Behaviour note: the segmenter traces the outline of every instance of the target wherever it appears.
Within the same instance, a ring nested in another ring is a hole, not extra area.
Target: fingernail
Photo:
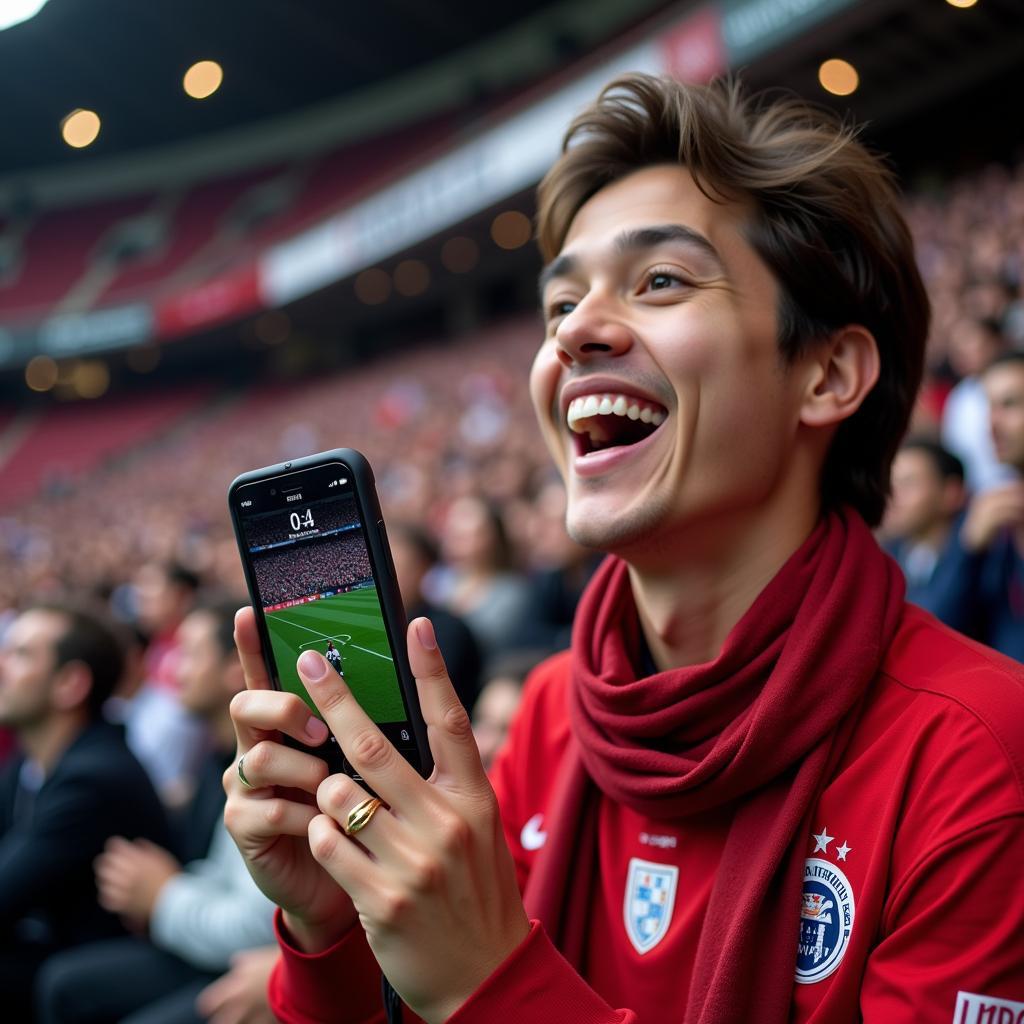
[[[421,618],[416,623],[416,630],[418,639],[422,647],[427,650],[435,650],[437,646],[436,638],[432,624],[429,619]]]
[[[308,649],[298,658],[298,668],[310,682],[317,682],[323,679],[327,671],[327,662],[316,652]]]
[[[328,734],[328,730],[324,722],[314,716],[310,716],[305,727],[305,735],[314,745],[319,745],[325,741]]]

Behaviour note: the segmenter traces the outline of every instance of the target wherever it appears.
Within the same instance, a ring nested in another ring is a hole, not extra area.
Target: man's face
[[[227,705],[228,698],[222,675],[224,669],[225,655],[217,643],[216,622],[212,615],[204,611],[196,611],[187,616],[183,621],[176,634],[179,654],[176,664],[176,672],[180,688],[180,701],[186,709],[198,715],[208,716]]]
[[[134,580],[138,620],[143,629],[156,632],[162,629],[171,621],[173,614],[173,601],[170,585],[166,574],[161,567],[153,564],[145,564],[139,570]]]
[[[802,386],[798,376],[783,369],[777,345],[778,288],[771,273],[742,235],[752,213],[738,204],[713,202],[701,193],[684,167],[660,166],[644,169],[603,189],[580,208],[559,255],[546,270],[542,299],[547,330],[531,374],[531,392],[544,437],[565,478],[568,497],[567,526],[573,538],[589,546],[629,555],[643,547],[660,550],[673,532],[699,521],[753,513],[780,482],[798,425]]]
[[[17,730],[39,724],[49,716],[53,680],[57,670],[56,659],[56,648],[68,627],[63,616],[55,612],[35,610],[24,613],[13,622],[6,635],[0,654],[0,724]]]
[[[984,374],[984,384],[989,403],[991,428],[996,454],[999,461],[1024,471],[1024,364],[1008,363],[992,367]]]
[[[896,454],[893,464],[891,482],[892,491],[883,526],[886,533],[899,538],[918,538],[933,527],[939,519],[944,517],[943,499],[944,491],[943,481],[931,458],[926,452],[915,449],[903,449]]]

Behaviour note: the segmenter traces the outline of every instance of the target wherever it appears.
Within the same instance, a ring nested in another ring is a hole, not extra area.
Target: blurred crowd
[[[339,446],[360,448],[373,464],[408,615],[430,614],[459,694],[474,716],[481,753],[488,764],[502,741],[526,674],[545,654],[568,644],[574,606],[596,562],[564,532],[565,495],[538,435],[525,383],[541,328],[536,318],[524,318],[299,385],[276,385],[225,398],[168,437],[0,520],[0,725],[4,725],[0,793],[0,966],[18,1020],[165,1024],[209,1020],[270,1021],[263,993],[273,956],[270,906],[255,891],[222,827],[220,774],[231,765],[233,743],[226,706],[243,681],[231,638],[231,611],[245,600],[241,566],[227,514],[226,487],[239,472]],[[880,537],[907,574],[909,597],[982,642],[1024,659],[1024,262],[1024,168],[994,168],[908,200],[908,212],[934,308],[926,378],[909,438],[894,465],[893,497]],[[257,574],[313,550],[321,560],[304,566],[310,593],[339,585],[347,560],[344,540],[256,556]]]
[[[345,588],[372,578],[372,572],[365,545],[359,532],[354,532],[322,540],[303,543],[252,555],[252,563],[260,593],[267,606]]]

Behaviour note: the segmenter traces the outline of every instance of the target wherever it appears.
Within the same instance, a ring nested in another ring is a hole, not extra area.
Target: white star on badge
[[[816,845],[813,852],[817,852],[822,851],[827,852],[828,844],[835,838],[827,834],[827,829],[825,827],[820,834],[812,834],[812,838],[815,838]]]
[[[838,860],[845,862],[847,855],[851,850],[844,839],[843,845],[837,848],[836,853]]]

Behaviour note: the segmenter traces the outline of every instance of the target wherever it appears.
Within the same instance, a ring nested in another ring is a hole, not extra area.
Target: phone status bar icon
[[[340,478],[332,481],[328,484],[328,488],[332,488],[343,485],[347,483],[347,478]]]

